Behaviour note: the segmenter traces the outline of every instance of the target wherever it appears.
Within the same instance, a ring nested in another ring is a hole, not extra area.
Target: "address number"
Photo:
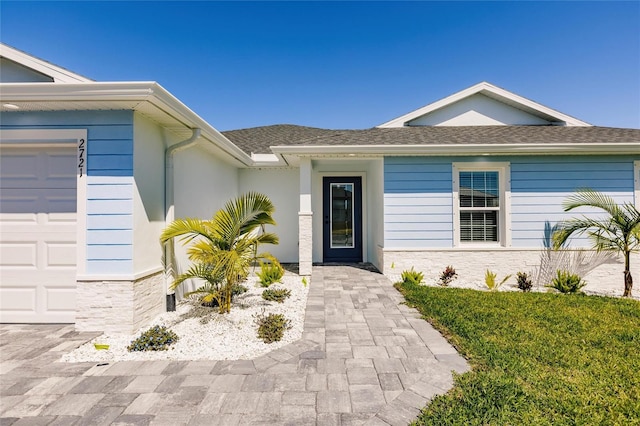
[[[78,162],[79,176],[82,177],[85,173],[85,158],[86,160],[85,152],[86,150],[85,145],[86,141],[82,138],[83,139],[79,139],[78,152]]]

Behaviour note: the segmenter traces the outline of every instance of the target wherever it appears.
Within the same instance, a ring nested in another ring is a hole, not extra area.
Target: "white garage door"
[[[75,172],[76,148],[67,146],[49,146],[45,147],[0,148],[0,322],[70,323],[75,321],[76,255],[76,178]]]

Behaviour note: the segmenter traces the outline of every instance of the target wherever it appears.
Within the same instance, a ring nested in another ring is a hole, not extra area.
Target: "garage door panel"
[[[37,245],[38,245],[37,241],[6,242],[2,241],[0,243],[0,268],[15,268],[36,270],[37,266]]]
[[[77,209],[76,194],[76,190],[67,188],[55,188],[51,189],[41,188],[20,189],[10,188],[4,188],[0,190],[0,212],[3,214],[16,214],[24,213],[28,214],[39,213],[75,213]]]
[[[13,287],[4,285],[0,289],[0,310],[3,312],[7,312],[36,313],[36,299],[37,289],[34,287],[29,288],[23,287]]]
[[[38,210],[39,198],[38,194],[32,194],[28,195],[20,192],[20,190],[11,190],[19,193],[16,195],[10,194],[8,190],[0,190],[0,219],[4,222],[11,220],[16,221],[23,220],[35,220],[35,215]]]
[[[37,153],[31,152],[28,149],[26,153],[22,150],[16,149],[11,150],[3,148],[0,152],[0,164],[2,171],[2,180],[1,187],[16,188],[29,188],[34,186],[34,184],[40,180],[38,169],[39,158]]]
[[[76,188],[76,171],[75,167],[76,155],[75,150],[67,148],[49,149],[44,151],[30,148],[7,148],[1,150],[0,167],[2,171],[2,177],[1,188],[25,189],[38,188],[42,189],[61,188]]]
[[[72,302],[71,306],[75,306],[76,293],[74,289],[62,287],[46,287],[45,290],[46,293],[45,297],[46,303],[45,308],[45,312],[66,312],[75,315],[75,310],[69,310],[70,302]]]
[[[51,268],[68,267],[75,268],[76,264],[76,253],[77,247],[75,242],[45,242],[46,259],[45,262],[47,268]]]
[[[0,172],[2,176],[0,188],[0,322],[71,322],[75,321],[76,257],[77,252],[76,235],[76,151],[74,147],[40,148],[22,148],[2,149]]]
[[[64,152],[56,153],[55,151],[43,157],[46,170],[47,173],[45,177],[48,187],[59,187],[58,184],[63,182],[68,185],[72,185],[76,178],[76,164],[77,158],[75,153]]]

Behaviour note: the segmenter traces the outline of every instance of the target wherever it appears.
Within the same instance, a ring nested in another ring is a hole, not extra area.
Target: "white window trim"
[[[458,162],[452,164],[453,202],[453,247],[511,247],[511,180],[510,163],[506,162]],[[499,216],[498,242],[460,242],[460,217],[459,194],[460,187],[459,178],[460,171],[494,171],[498,172],[499,186],[500,191],[499,196],[500,207]]]
[[[640,160],[636,161],[634,161],[634,202],[636,207],[640,209]]]

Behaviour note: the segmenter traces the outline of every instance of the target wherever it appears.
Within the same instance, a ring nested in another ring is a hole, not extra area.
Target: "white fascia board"
[[[629,143],[587,144],[504,144],[498,145],[492,144],[436,145],[368,145],[328,146],[272,146],[271,149],[274,153],[282,155],[302,155],[306,156],[321,155],[418,155],[456,156],[471,155],[533,155],[596,154],[612,155],[623,154],[640,154],[640,145],[636,142]]]
[[[92,80],[80,75],[35,57],[5,44],[0,43],[0,56],[4,57],[23,66],[53,78],[55,83],[93,82]]]
[[[0,83],[0,101],[4,103],[37,102],[76,102],[91,101],[92,103],[124,101],[143,103],[148,102],[176,119],[188,128],[200,128],[202,132],[202,137],[209,140],[246,166],[252,165],[251,157],[236,146],[208,123],[156,82],[93,82],[89,83],[57,84],[35,83]]]
[[[385,128],[404,127],[405,123],[459,101],[470,96],[480,93],[484,93],[508,100],[514,103],[522,106],[524,110],[535,111],[554,118],[567,124],[573,126],[591,126],[590,124],[537,103],[486,82],[482,82],[411,112],[377,126],[379,128]]]
[[[4,102],[58,102],[91,101],[95,102],[106,101],[146,101],[154,92],[154,82],[91,82],[87,83],[62,83],[58,84],[44,83],[0,83],[0,99]]]

